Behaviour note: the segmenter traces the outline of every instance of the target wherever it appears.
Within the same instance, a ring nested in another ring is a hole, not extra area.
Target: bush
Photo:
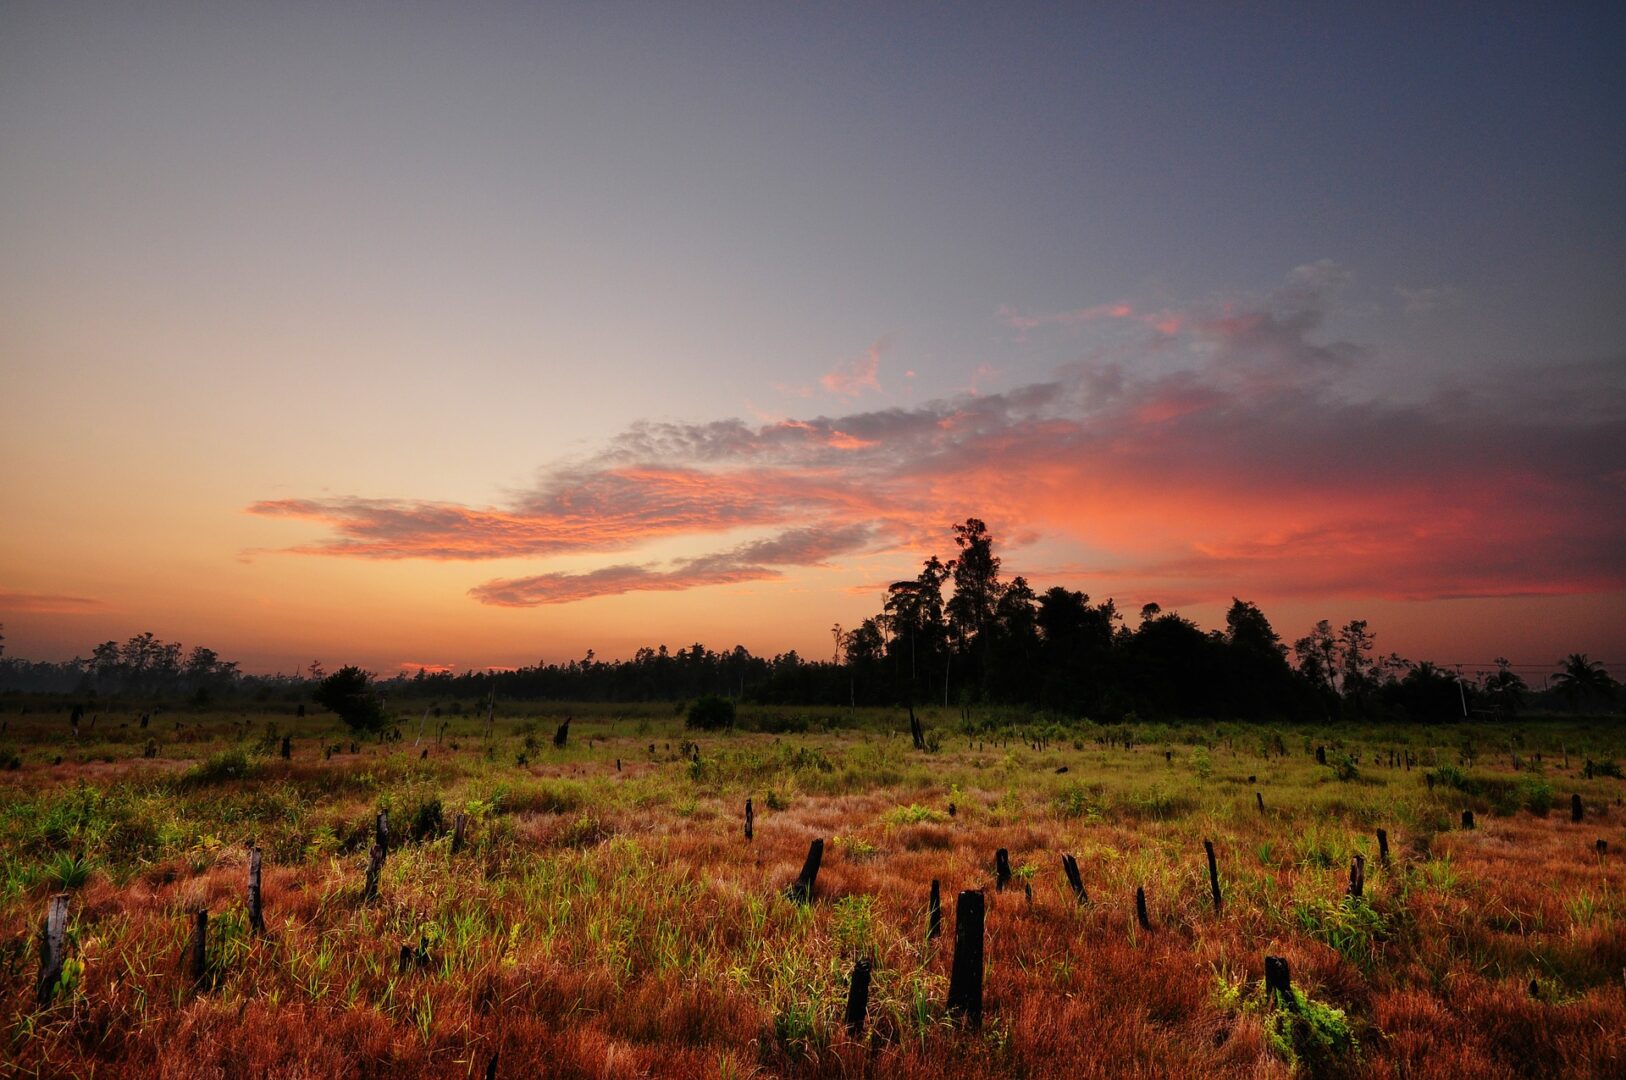
[[[685,723],[688,728],[703,730],[715,730],[732,729],[735,719],[735,705],[731,699],[715,695],[708,695],[697,700],[689,707]]]
[[[258,772],[258,767],[242,748],[232,748],[221,751],[192,767],[185,775],[184,780],[194,784],[211,784],[249,778]]]
[[[383,729],[389,721],[372,687],[372,674],[354,666],[346,666],[323,679],[313,696],[315,701],[337,714],[352,730],[360,732],[375,732]]]

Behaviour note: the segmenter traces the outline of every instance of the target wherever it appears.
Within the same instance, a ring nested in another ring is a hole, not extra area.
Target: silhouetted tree
[[[373,686],[373,675],[355,666],[345,666],[322,679],[313,695],[314,701],[336,713],[345,724],[354,730],[370,732],[382,729],[388,720]]]

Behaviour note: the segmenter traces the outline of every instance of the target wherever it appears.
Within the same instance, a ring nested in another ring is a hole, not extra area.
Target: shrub
[[[688,709],[685,722],[687,727],[700,730],[715,730],[732,729],[735,719],[735,706],[733,700],[716,695],[707,695],[694,702]]]
[[[242,748],[234,747],[217,753],[189,769],[184,778],[188,782],[194,784],[212,784],[249,778],[258,772],[259,766],[253,762]]]
[[[44,876],[59,892],[77,889],[83,886],[89,878],[91,870],[88,861],[81,856],[63,852],[58,854],[47,862]]]
[[[346,666],[323,679],[313,696],[315,701],[337,714],[346,725],[357,732],[375,732],[383,729],[389,721],[382,706],[372,687],[372,674],[354,666]]]

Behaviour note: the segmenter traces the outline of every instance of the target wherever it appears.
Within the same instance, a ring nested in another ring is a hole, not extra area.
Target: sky
[[[831,629],[878,613],[885,585],[952,551],[951,523],[984,518],[1010,574],[1220,624],[1233,595],[1257,602],[1289,641],[1320,620],[1369,619],[1380,651],[1446,662],[1548,664],[1575,650],[1626,668],[1626,13],[1617,5],[1324,5],[130,4],[0,3],[0,609],[7,655],[61,660],[145,630],[270,671],[355,661],[382,673],[615,657],[658,642],[830,656]]]

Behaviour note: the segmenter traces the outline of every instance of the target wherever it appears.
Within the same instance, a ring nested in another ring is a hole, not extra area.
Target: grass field
[[[1602,725],[1551,721],[1409,729],[1009,722],[994,715],[922,714],[941,747],[918,752],[899,714],[746,710],[742,721],[782,732],[688,733],[673,706],[553,708],[497,716],[490,738],[474,716],[402,720],[400,741],[358,743],[328,715],[160,712],[144,731],[131,711],[101,714],[72,739],[64,710],[1,713],[0,916],[5,941],[3,1068],[21,1076],[485,1076],[494,1054],[499,1077],[768,1076],[1626,1076],[1625,787],[1608,763],[1626,758],[1626,738]],[[958,1023],[945,1009],[958,892],[986,890],[985,1005],[980,1028]],[[37,940],[50,896],[69,893],[68,959],[49,1007],[36,1008]],[[856,957],[873,958],[873,984],[863,1033],[851,1036],[842,1018]],[[263,850],[265,934],[249,931],[244,888],[251,842]],[[362,894],[378,810],[387,810],[391,841],[374,902]],[[197,907],[209,910],[205,985],[197,988],[183,960]],[[816,837],[826,850],[810,905],[784,897]],[[1288,960],[1295,997],[1263,991],[1265,956]],[[931,880],[942,882],[944,936],[927,940]],[[1076,855],[1088,900],[1079,904],[1061,871],[1060,853]],[[1214,843],[1223,905],[1215,911],[1202,842]],[[996,891],[995,849],[1008,849],[1013,881]],[[1364,856],[1364,896],[1347,896],[1354,855]],[[1144,888],[1151,930],[1136,924],[1135,889]],[[556,723],[574,714],[565,748],[552,746]],[[461,812],[468,842],[454,854],[451,827]],[[742,835],[746,798],[755,804],[755,839]],[[1376,829],[1387,831],[1391,860],[1380,863]]]

